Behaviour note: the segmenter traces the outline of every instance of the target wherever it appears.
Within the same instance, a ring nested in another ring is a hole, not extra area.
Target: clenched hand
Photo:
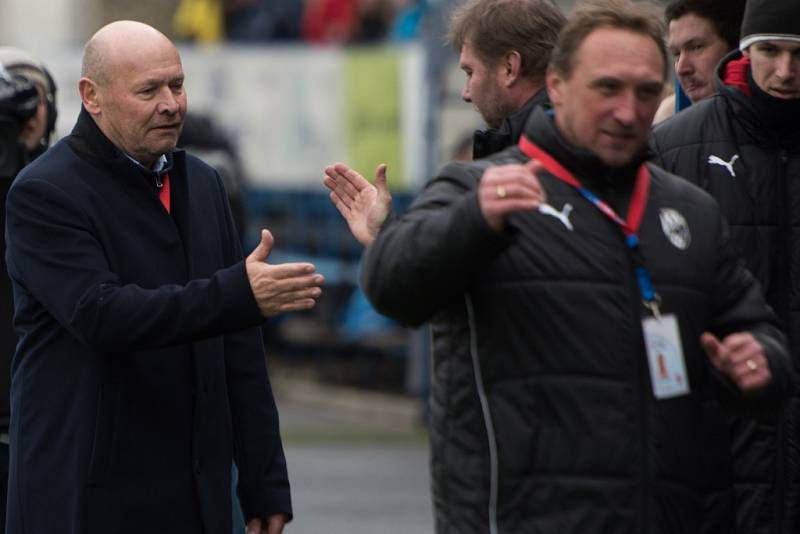
[[[734,382],[743,393],[754,393],[766,387],[772,380],[771,372],[762,345],[749,333],[735,333],[727,336],[721,341],[708,331],[701,336],[701,343],[711,362],[720,372]]]
[[[541,163],[533,159],[525,164],[512,164],[489,167],[483,174],[479,188],[479,201],[481,211],[488,225],[497,232],[502,231],[505,226],[507,219],[513,212],[527,210],[536,210],[546,199],[546,195],[540,183],[536,174],[543,169]]]

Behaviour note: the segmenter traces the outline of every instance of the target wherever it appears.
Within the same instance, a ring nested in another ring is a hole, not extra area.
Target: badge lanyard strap
[[[575,188],[581,195],[593,204],[596,208],[619,226],[625,235],[625,241],[633,256],[635,272],[638,284],[645,307],[651,311],[656,318],[661,318],[659,309],[660,297],[654,290],[652,282],[641,255],[640,244],[637,232],[642,220],[646,205],[650,181],[650,174],[646,165],[642,164],[638,170],[627,221],[623,219],[604,201],[583,186],[583,184],[549,154],[537,146],[523,134],[520,139],[519,146],[522,152],[531,158],[537,159],[548,172]]]

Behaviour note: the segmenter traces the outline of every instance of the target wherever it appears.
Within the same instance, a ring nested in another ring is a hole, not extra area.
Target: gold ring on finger
[[[501,185],[497,185],[496,188],[496,193],[498,198],[506,198],[507,194],[507,192],[505,188]]]
[[[751,372],[755,372],[758,368],[758,366],[754,360],[752,359],[746,359],[746,364],[748,368]]]

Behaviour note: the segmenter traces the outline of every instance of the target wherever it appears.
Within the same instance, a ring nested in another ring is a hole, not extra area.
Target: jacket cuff
[[[218,272],[218,279],[220,288],[225,288],[221,291],[223,299],[223,307],[229,320],[239,322],[242,328],[259,325],[264,319],[256,302],[247,274],[245,260],[240,262]]]
[[[257,493],[253,493],[248,491],[239,491],[239,498],[246,524],[250,519],[259,518],[265,519],[273,515],[280,514],[284,514],[288,517],[287,522],[292,520],[293,514],[289,487],[284,489],[264,490]]]
[[[756,340],[763,347],[765,357],[768,363],[771,376],[771,381],[761,393],[761,397],[766,401],[783,401],[789,394],[793,384],[795,383],[794,369],[783,345],[772,336],[762,334],[761,332],[753,332],[753,335]]]

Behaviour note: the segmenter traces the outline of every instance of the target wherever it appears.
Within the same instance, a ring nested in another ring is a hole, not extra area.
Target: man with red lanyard
[[[364,291],[378,310],[406,324],[431,321],[434,374],[431,407],[432,474],[438,532],[571,534],[579,532],[688,534],[735,531],[729,433],[722,413],[726,409],[759,409],[781,403],[792,376],[784,341],[753,277],[741,266],[728,240],[727,228],[713,199],[699,189],[645,162],[647,137],[668,71],[661,18],[630,0],[600,0],[582,3],[570,17],[556,47],[546,79],[552,110],[538,109],[529,119],[520,145],[473,164],[449,163],[426,187],[407,212],[386,220],[365,252],[361,273]]]

